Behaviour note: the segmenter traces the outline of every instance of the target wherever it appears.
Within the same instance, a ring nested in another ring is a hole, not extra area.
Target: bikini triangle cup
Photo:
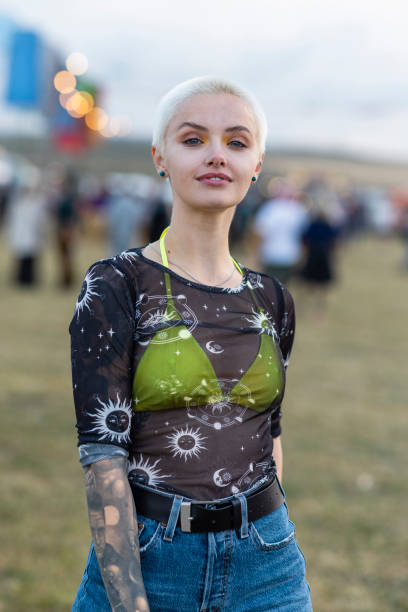
[[[283,393],[284,381],[284,373],[280,353],[273,336],[266,333],[260,333],[260,347],[254,360],[242,378],[229,381],[235,383],[231,391],[225,392],[208,357],[178,314],[171,291],[170,275],[165,270],[166,307],[162,320],[166,322],[166,329],[162,327],[154,333],[138,364],[133,383],[133,403],[135,411],[164,410],[202,406],[223,407],[230,403],[262,412],[268,408],[275,399]],[[163,266],[169,268],[164,245],[164,238],[167,228],[161,236],[160,243]],[[263,314],[252,288],[248,286],[258,314]],[[235,266],[243,274],[239,264],[233,260]]]

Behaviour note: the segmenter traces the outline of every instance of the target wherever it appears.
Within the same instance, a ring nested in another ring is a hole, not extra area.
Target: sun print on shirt
[[[203,442],[208,438],[201,435],[199,428],[194,429],[187,426],[184,428],[178,429],[170,435],[165,436],[170,440],[170,444],[166,447],[172,451],[172,456],[175,457],[179,456],[184,459],[185,462],[193,457],[198,457],[201,451],[207,449]]]
[[[96,409],[95,413],[92,416],[95,426],[89,432],[96,432],[112,443],[128,443],[130,440],[130,434],[132,413],[131,409],[132,401],[126,401],[126,399],[122,402],[117,394],[116,403],[109,399],[106,403],[97,398],[97,400],[101,407]]]
[[[78,299],[75,305],[74,314],[76,314],[78,320],[80,314],[86,307],[90,313],[91,311],[91,305],[94,297],[100,297],[100,294],[96,290],[96,281],[101,280],[101,277],[95,276],[95,271],[91,270],[92,271],[88,271],[84,279]]]
[[[161,460],[159,457],[154,463],[150,462],[149,458],[144,458],[141,452],[138,459],[134,458],[128,465],[128,476],[131,481],[135,483],[140,483],[151,486],[157,486],[167,478],[173,477],[172,475],[162,474],[160,469],[156,467]]]
[[[247,317],[244,317],[251,327],[257,330],[259,334],[265,333],[277,339],[278,339],[278,335],[274,325],[269,314],[262,310],[258,311],[252,310],[252,314]]]

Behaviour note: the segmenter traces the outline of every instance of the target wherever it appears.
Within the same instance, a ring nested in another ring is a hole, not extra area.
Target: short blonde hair
[[[156,119],[153,132],[152,145],[155,146],[159,153],[163,153],[166,133],[169,123],[180,104],[196,95],[203,94],[228,94],[236,96],[245,102],[252,112],[258,129],[258,142],[261,154],[265,151],[265,147],[267,131],[267,123],[264,111],[254,96],[239,85],[227,80],[212,76],[203,76],[190,79],[181,83],[173,88],[162,97],[157,108],[156,115]]]

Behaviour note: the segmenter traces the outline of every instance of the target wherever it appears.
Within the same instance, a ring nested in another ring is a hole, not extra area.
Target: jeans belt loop
[[[180,508],[182,504],[183,497],[179,495],[174,495],[172,506],[167,524],[163,538],[166,542],[171,542],[173,538],[179,514]]]
[[[249,536],[248,529],[248,515],[247,498],[243,493],[239,493],[237,496],[241,505],[241,514],[240,537],[242,538],[246,538]]]

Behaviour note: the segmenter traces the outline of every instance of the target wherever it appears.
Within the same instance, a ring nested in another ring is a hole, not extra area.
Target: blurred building
[[[5,14],[0,14],[0,137],[9,135],[30,136],[45,136],[47,123],[45,113],[49,100],[47,100],[49,93],[45,86],[48,70],[52,69],[53,61],[53,54],[39,34],[23,30],[15,21]]]

